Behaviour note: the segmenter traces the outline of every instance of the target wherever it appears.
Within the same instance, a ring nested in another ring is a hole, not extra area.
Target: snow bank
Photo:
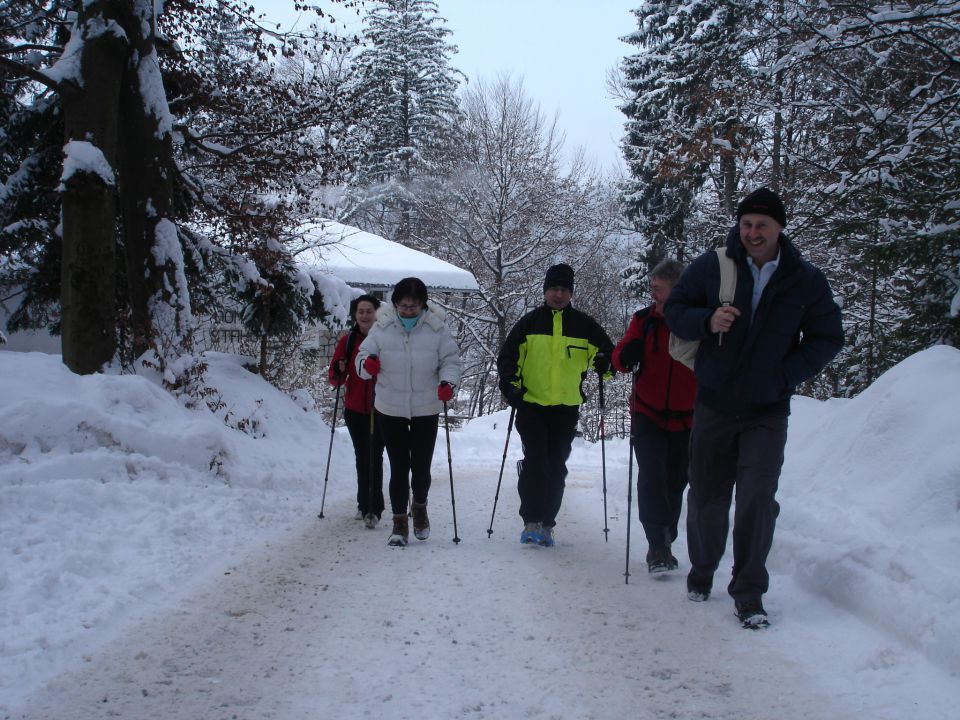
[[[218,411],[188,410],[159,386],[159,380],[129,375],[74,375],[53,355],[2,351],[0,355],[0,502],[0,541],[0,706],[15,700],[107,640],[130,616],[160,607],[258,538],[278,532],[302,514],[322,473],[329,429],[316,412],[308,411],[243,368],[238,357],[213,353],[206,357]],[[231,430],[223,420],[250,428],[251,435]]]
[[[918,648],[951,673],[960,673],[960,576],[956,559],[960,556],[960,448],[955,437],[960,396],[960,350],[940,345],[910,357],[886,373],[857,398],[819,403],[806,398],[795,398],[785,465],[780,485],[781,514],[772,558],[790,568],[803,586],[825,596],[847,610]]]

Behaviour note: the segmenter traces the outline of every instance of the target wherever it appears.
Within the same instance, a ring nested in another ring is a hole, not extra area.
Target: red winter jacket
[[[374,380],[363,380],[356,374],[355,360],[360,344],[366,338],[356,328],[340,338],[336,346],[329,369],[328,374],[331,385],[339,386],[344,384],[344,378],[337,373],[338,362],[342,359],[346,360],[346,389],[344,401],[344,406],[353,411],[364,414],[371,414]],[[347,346],[350,337],[354,336],[350,357],[346,358]]]
[[[689,429],[692,425],[694,400],[696,395],[696,380],[693,372],[684,365],[672,359],[668,352],[669,331],[663,316],[651,306],[635,313],[625,334],[615,348],[612,357],[613,365],[618,371],[626,373],[634,372],[633,390],[630,400],[630,411],[644,414],[665,430],[674,431]],[[643,353],[639,357],[632,346],[627,352],[628,357],[622,357],[623,349],[636,338],[642,341]]]

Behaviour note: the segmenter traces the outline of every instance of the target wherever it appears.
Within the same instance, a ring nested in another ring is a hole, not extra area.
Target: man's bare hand
[[[722,306],[717,308],[711,317],[710,322],[710,329],[712,333],[723,333],[729,331],[734,321],[741,313],[735,306]]]

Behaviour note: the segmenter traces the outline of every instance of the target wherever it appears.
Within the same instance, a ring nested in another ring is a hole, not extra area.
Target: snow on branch
[[[100,149],[88,141],[71,140],[63,147],[65,156],[62,174],[58,190],[64,190],[66,184],[74,175],[81,173],[99,176],[104,183],[109,186],[115,186],[115,176],[112,168]]]

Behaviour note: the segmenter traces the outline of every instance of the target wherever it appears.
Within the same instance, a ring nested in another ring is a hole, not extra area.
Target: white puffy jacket
[[[379,357],[381,368],[375,388],[375,409],[386,415],[408,418],[439,414],[443,407],[437,396],[437,387],[442,380],[457,387],[461,379],[461,361],[457,345],[445,324],[443,310],[428,305],[409,334],[400,321],[393,306],[385,303],[377,311],[377,319],[359,348],[355,361],[358,374],[365,379],[372,377],[363,367],[363,363],[371,354]]]

